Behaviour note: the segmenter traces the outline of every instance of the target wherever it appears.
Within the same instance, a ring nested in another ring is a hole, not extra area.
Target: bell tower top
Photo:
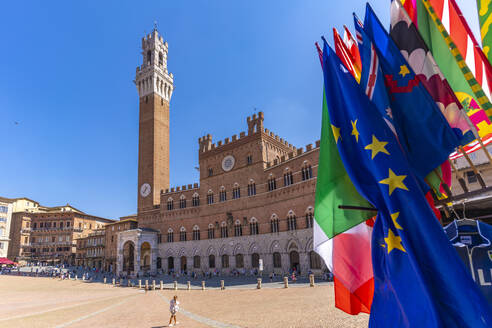
[[[136,74],[135,83],[140,97],[155,93],[162,97],[164,99],[169,102],[171,98],[173,90],[173,74],[168,72],[167,67],[168,43],[164,41],[162,35],[159,35],[156,27],[154,27],[153,31],[142,39],[142,55],[143,61],[142,65],[136,68]]]

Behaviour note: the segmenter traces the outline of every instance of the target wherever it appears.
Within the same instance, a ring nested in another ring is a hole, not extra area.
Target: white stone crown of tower
[[[173,74],[168,72],[167,65],[168,43],[163,40],[162,36],[160,36],[156,28],[150,34],[142,38],[142,48],[143,64],[136,68],[136,74],[135,83],[140,97],[155,93],[162,97],[164,99],[169,102],[171,98],[173,90]]]

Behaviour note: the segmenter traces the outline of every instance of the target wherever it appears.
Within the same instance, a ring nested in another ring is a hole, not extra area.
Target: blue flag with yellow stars
[[[375,107],[333,51],[325,42],[323,60],[326,97],[333,134],[344,166],[358,192],[379,210],[373,231],[371,248],[375,287],[369,326],[376,327],[492,327],[492,314],[489,305],[469,274],[447,238],[429,206],[408,162],[395,136]]]
[[[355,24],[356,29],[364,36],[364,46],[369,47],[370,42],[374,45],[382,72],[384,83],[389,96],[390,107],[384,108],[391,117],[402,147],[408,155],[408,160],[419,178],[423,180],[429,173],[446,161],[455,148],[461,144],[462,132],[458,136],[457,131],[453,130],[434,101],[399,50],[374,13],[371,7],[367,4],[363,29],[359,24]]]

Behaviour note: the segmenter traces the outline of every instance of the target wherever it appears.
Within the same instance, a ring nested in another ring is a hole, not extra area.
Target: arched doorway
[[[133,243],[134,242],[128,241],[124,244],[123,249],[123,271],[128,273],[129,275],[131,271],[134,271],[134,255],[135,247]]]
[[[253,253],[252,256],[252,267],[255,268],[259,268],[259,261],[260,257],[258,253]]]
[[[290,259],[291,269],[293,270],[295,269],[297,273],[300,273],[299,253],[296,251],[291,251],[289,255],[290,255]]]
[[[210,256],[209,254],[209,268],[215,268],[215,255],[211,254]]]
[[[180,260],[181,267],[181,271],[182,271],[186,272],[187,270],[187,260],[186,256],[182,256]]]
[[[171,255],[169,258],[168,256],[168,271],[173,271],[174,269],[174,259]]]
[[[161,257],[157,257],[157,260],[156,265],[157,269],[161,269],[162,267],[162,261]]]
[[[140,253],[140,267],[142,271],[146,272],[150,270],[151,252],[151,247],[149,243],[148,242],[144,242],[141,246]]]

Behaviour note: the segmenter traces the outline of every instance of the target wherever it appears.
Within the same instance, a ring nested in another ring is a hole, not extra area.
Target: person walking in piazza
[[[180,322],[177,322],[176,315],[176,314],[179,310],[179,301],[176,299],[178,298],[176,294],[170,302],[170,308],[171,316],[169,322],[169,327],[171,327],[173,326],[172,321],[174,318],[174,325],[176,325]]]

